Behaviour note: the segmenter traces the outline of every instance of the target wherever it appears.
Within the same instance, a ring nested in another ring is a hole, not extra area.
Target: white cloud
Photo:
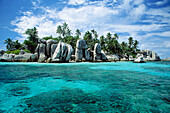
[[[87,2],[87,0],[69,0],[68,4],[75,5],[79,5],[83,4]]]
[[[165,40],[164,45],[166,48],[170,48],[170,41],[166,41]]]
[[[131,17],[137,20],[138,18],[139,20],[141,16],[145,13],[145,9],[146,9],[144,4],[142,4],[132,10],[130,14],[130,16],[133,16]]]
[[[170,18],[170,14],[169,11],[170,13],[170,8],[168,7],[164,7],[166,8],[153,9],[152,8],[148,10],[145,14],[157,16],[167,17]]]
[[[162,0],[155,3],[157,5],[162,5],[166,3],[168,1],[166,0]]]

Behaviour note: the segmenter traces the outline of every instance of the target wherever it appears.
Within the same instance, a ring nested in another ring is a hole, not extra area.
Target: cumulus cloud
[[[83,4],[89,0],[69,0],[68,4],[74,5],[78,5]]]
[[[165,41],[164,44],[166,48],[170,48],[170,41]]]
[[[166,0],[162,0],[155,3],[157,5],[162,5],[166,3],[168,1]]]

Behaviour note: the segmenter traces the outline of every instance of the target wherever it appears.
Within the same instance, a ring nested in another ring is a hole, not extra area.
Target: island
[[[56,31],[59,35],[58,37],[54,38],[52,36],[48,37],[38,38],[38,32],[35,26],[33,29],[27,29],[24,33],[28,35],[27,41],[26,39],[23,44],[20,44],[17,39],[17,41],[12,41],[12,40],[8,38],[5,42],[7,45],[7,51],[1,51],[0,60],[2,62],[30,62],[49,63],[53,63],[76,62],[101,62],[124,61],[133,61],[136,63],[142,63],[145,61],[159,61],[161,60],[159,56],[153,51],[146,49],[147,50],[142,50],[138,49],[138,46],[139,42],[131,37],[129,37],[128,42],[129,43],[124,42],[120,43],[118,41],[119,36],[115,33],[112,37],[112,34],[108,32],[106,37],[102,35],[99,40],[97,32],[94,29],[85,33],[84,37],[79,38],[81,34],[79,29],[76,30],[76,36],[72,36],[71,34],[71,30],[69,28],[67,23],[62,23],[64,24],[58,26]]]

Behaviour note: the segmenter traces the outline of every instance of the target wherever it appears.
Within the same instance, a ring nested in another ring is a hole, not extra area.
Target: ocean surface
[[[158,62],[137,63],[129,62],[121,62],[99,63],[65,63],[57,64],[35,63],[16,63],[0,62],[0,113],[48,113],[46,112],[55,113],[62,113],[66,112],[75,113],[141,113],[170,113],[170,62],[162,61]]]

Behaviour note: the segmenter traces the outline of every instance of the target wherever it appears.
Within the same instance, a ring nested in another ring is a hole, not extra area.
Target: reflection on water
[[[162,112],[167,113],[170,109],[170,75],[170,62],[148,62],[144,64],[135,64],[131,62],[118,62],[114,63],[86,63],[52,64],[24,63],[0,63],[1,70],[0,71],[0,112],[38,112],[42,113],[51,112],[55,112],[59,113],[66,112],[85,112],[89,113],[104,112],[130,112],[134,113],[151,112],[157,113]]]

